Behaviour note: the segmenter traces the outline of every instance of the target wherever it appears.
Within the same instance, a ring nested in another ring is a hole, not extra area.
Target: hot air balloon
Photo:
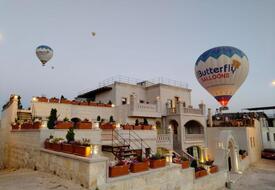
[[[249,69],[249,65],[247,56],[240,50],[236,48],[228,46],[222,46],[210,49],[203,53],[197,60],[195,66],[195,74],[197,79],[202,86],[219,102],[222,107],[226,107],[229,101],[234,94],[242,84],[245,80],[248,74]]]
[[[93,37],[96,36],[96,32],[91,32],[91,33]]]
[[[50,47],[45,45],[40,45],[42,46],[38,46],[36,49],[36,54],[38,58],[41,62],[44,67],[45,65],[53,56],[53,51]]]

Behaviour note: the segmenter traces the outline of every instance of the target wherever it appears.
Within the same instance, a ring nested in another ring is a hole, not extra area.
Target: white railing
[[[156,112],[157,110],[157,108],[155,104],[147,104],[137,103],[136,107],[134,107],[135,111],[150,112]]]
[[[201,109],[189,108],[183,108],[183,112],[185,113],[194,114],[202,115],[202,110]]]
[[[157,144],[164,144],[165,143],[170,144],[171,142],[171,135],[169,134],[158,134],[157,137]]]
[[[204,141],[204,139],[205,135],[203,134],[185,134],[185,140],[188,141]]]

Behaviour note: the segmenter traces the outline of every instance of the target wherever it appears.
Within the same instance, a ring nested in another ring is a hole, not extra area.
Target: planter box
[[[47,141],[44,142],[44,147],[47,149],[53,149],[53,146],[52,145],[54,144]]]
[[[40,102],[48,102],[48,98],[44,97],[36,97],[39,103]]]
[[[67,104],[71,104],[71,101],[70,100],[62,99],[61,98],[60,103]]]
[[[112,104],[105,104],[105,107],[107,107],[111,108],[112,106]]]
[[[55,98],[50,98],[49,101],[51,103],[59,103],[59,99]]]
[[[62,150],[62,144],[52,143],[52,150],[61,152]]]
[[[196,172],[195,173],[195,178],[199,178],[200,176],[200,172],[202,171],[198,171]]]
[[[67,143],[63,143],[62,146],[62,152],[73,154],[74,152],[74,148],[72,144]]]
[[[149,165],[148,161],[143,161],[145,162],[140,162],[131,164],[130,169],[131,172],[134,173],[146,171],[149,169]]]
[[[79,105],[80,103],[80,101],[73,100],[72,102],[71,100],[71,104],[75,105]]]
[[[11,124],[12,128],[12,130],[16,130],[20,128],[20,126],[17,122],[16,124]]]
[[[77,128],[80,129],[92,129],[92,123],[90,122],[77,122],[76,125]]]
[[[83,146],[77,145],[73,145],[74,153],[75,154],[79,156],[86,157],[90,156],[91,152],[91,147],[89,146]]]
[[[152,126],[150,125],[143,125],[142,128],[144,130],[151,130],[152,128]]]
[[[73,126],[72,122],[68,122],[61,121],[57,122],[57,123],[55,127],[55,129],[68,129],[72,127],[73,127]]]
[[[80,102],[80,105],[89,105],[89,103],[87,102]]]
[[[99,126],[101,127],[99,128],[104,129],[114,129],[117,127],[115,125],[108,123],[104,124]]]
[[[182,165],[182,169],[190,168],[189,167],[189,161],[183,161],[181,165]]]
[[[129,166],[127,165],[120,165],[122,166],[117,166],[109,167],[109,177],[115,177],[129,174]]]
[[[32,129],[32,124],[30,123],[24,123],[21,125],[21,129]]]
[[[33,129],[40,129],[41,127],[41,122],[34,122],[32,126]]]
[[[89,105],[92,106],[97,106],[97,103],[93,102],[90,102]]]
[[[131,125],[124,125],[123,128],[125,130],[133,130],[133,126]]]
[[[202,177],[208,175],[207,171],[205,170],[200,170],[196,172],[195,173],[195,178],[197,178]]]
[[[97,102],[97,106],[100,107],[106,107],[104,105],[106,104],[98,103]]]
[[[218,167],[216,166],[211,166],[210,169],[210,173],[214,173],[218,172]]]
[[[154,168],[152,169],[164,167],[166,166],[166,160],[165,159],[162,159],[158,160],[150,160],[150,168]]]
[[[142,126],[140,125],[136,126],[134,126],[134,130],[141,130],[142,128]]]

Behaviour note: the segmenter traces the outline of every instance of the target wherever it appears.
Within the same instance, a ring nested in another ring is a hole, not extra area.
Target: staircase
[[[114,130],[111,130],[111,139],[111,144],[109,145],[102,145],[102,151],[109,152],[110,152],[114,155],[117,160],[134,159],[138,159],[136,158],[142,159],[145,154],[146,158],[150,156],[151,154],[151,149],[149,145],[135,132],[133,130],[129,130],[128,135],[127,134],[128,138],[127,140],[126,138],[121,136],[118,131]],[[106,135],[105,133],[105,137],[106,139]]]
[[[30,110],[18,110],[17,115],[18,120],[23,121],[32,121],[32,114]]]

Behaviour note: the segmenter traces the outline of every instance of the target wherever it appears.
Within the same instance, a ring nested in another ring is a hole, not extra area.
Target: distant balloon
[[[45,45],[42,45],[36,48],[36,54],[38,58],[41,62],[44,67],[45,65],[53,56],[53,51],[50,47]]]
[[[249,65],[247,56],[240,50],[236,48],[227,46],[213,48],[203,53],[197,60],[195,66],[195,72],[197,79],[202,86],[224,107],[226,107],[229,101],[234,94],[245,80],[248,74],[249,69]]]
[[[93,37],[96,36],[96,32],[91,32],[91,33]]]

